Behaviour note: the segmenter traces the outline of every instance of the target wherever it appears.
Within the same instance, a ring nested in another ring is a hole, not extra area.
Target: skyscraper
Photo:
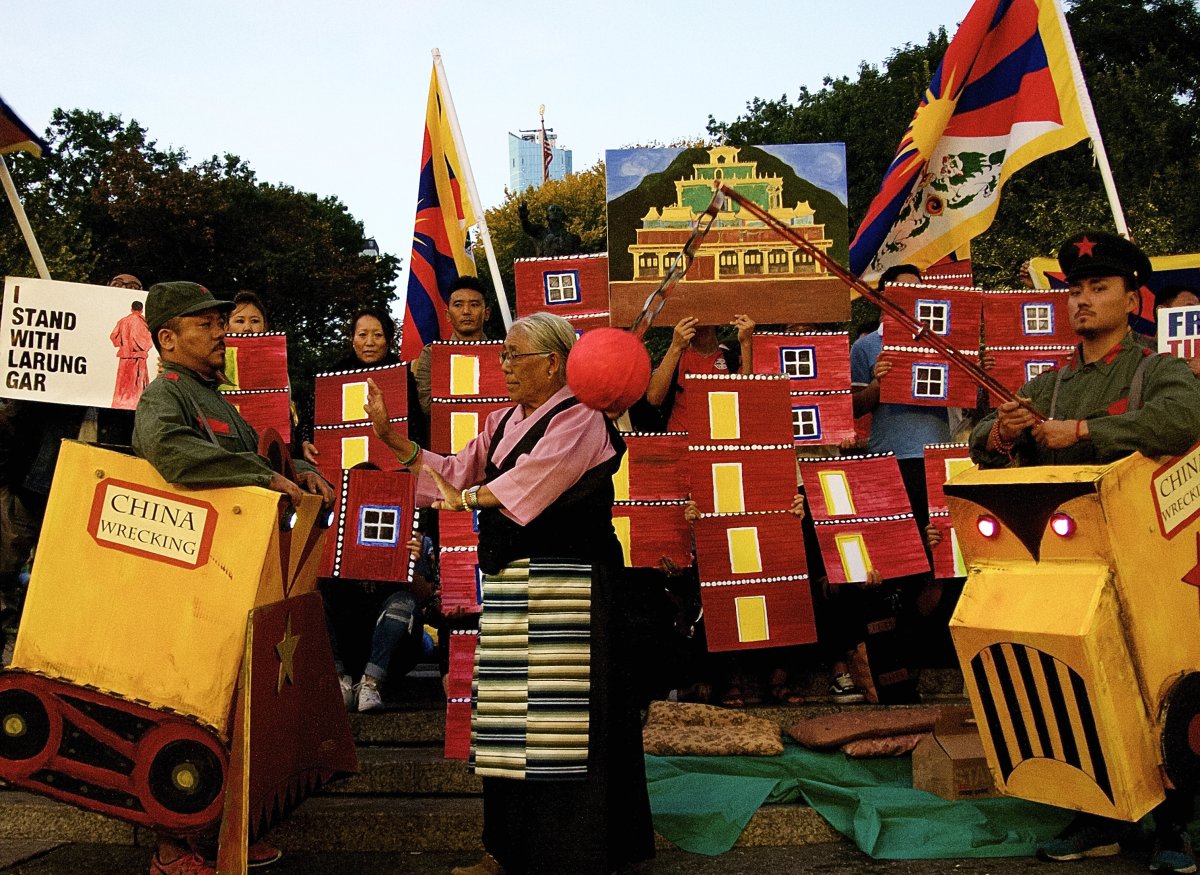
[[[516,134],[509,132],[509,145],[510,177],[509,190],[518,193],[530,187],[538,188],[543,182],[543,155],[540,129],[520,131]],[[572,150],[556,148],[557,136],[552,129],[547,129],[547,139],[553,155],[549,170],[550,179],[561,179],[572,172]]]

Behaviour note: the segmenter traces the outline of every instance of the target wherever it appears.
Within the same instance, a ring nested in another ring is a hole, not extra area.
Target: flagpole
[[[49,280],[51,276],[16,190],[15,185],[3,156],[0,154],[0,179],[37,270],[40,278]]]
[[[1118,233],[1129,240],[1130,235],[1096,117],[1062,5],[1060,0],[1052,0],[1064,36],[1066,52],[1070,63],[1071,71],[1080,103],[1080,109],[1083,120],[1092,142],[1093,154],[1103,182]]]
[[[501,313],[506,332],[511,326],[513,321],[486,221],[485,212],[479,196],[445,72],[439,50],[435,48],[432,52],[434,66],[446,114],[454,140],[470,200],[472,204],[494,284]]]

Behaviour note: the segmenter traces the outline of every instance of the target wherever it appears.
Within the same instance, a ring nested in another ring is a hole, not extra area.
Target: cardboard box
[[[971,708],[967,706],[944,707],[932,735],[921,741],[912,753],[913,787],[949,800],[984,798],[999,796],[988,767],[979,733]]]

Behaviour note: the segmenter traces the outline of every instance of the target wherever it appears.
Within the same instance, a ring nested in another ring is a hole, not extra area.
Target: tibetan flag
[[[407,361],[415,360],[425,344],[450,336],[450,327],[445,314],[449,285],[459,276],[476,274],[474,262],[467,248],[467,231],[476,221],[467,193],[461,184],[463,178],[457,145],[451,130],[447,104],[443,100],[435,67],[431,79],[423,144],[416,219],[404,318],[401,357]]]
[[[48,146],[26,125],[19,118],[0,97],[0,155],[20,151],[31,153],[35,157],[40,157],[43,151],[48,151]]]
[[[890,266],[907,263],[925,269],[988,228],[997,210],[1001,186],[1014,173],[1036,159],[1084,140],[1094,128],[1094,118],[1058,0],[977,0],[956,33],[898,148],[897,154],[850,247],[850,266],[855,273],[872,279]]]

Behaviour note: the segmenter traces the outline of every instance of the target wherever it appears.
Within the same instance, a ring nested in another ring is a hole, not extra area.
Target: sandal
[[[745,707],[745,699],[739,686],[732,686],[726,691],[721,700],[722,707],[731,708],[741,708]]]

